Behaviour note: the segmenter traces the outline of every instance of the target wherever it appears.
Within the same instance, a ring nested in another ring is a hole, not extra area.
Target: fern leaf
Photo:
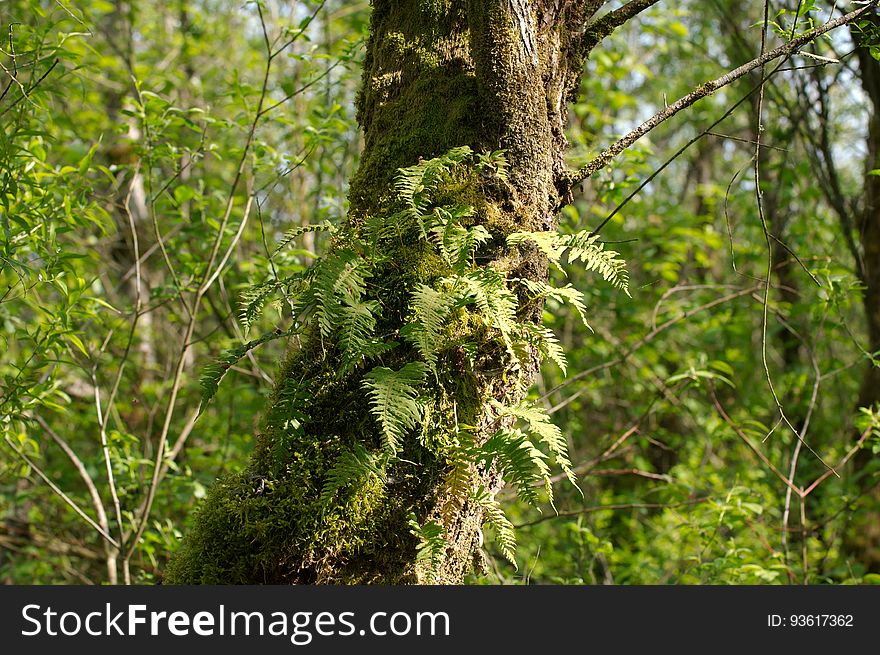
[[[294,227],[285,232],[284,236],[280,239],[273,254],[277,254],[298,237],[309,232],[335,232],[335,227],[327,221],[322,223],[311,225],[307,224]]]
[[[459,274],[463,274],[469,267],[474,249],[492,237],[482,225],[478,225],[471,228],[466,228],[456,223],[459,218],[473,212],[471,207],[466,207],[467,213],[461,212],[451,213],[446,211],[446,221],[435,229],[435,233],[438,238],[438,244],[441,254],[450,266]]]
[[[397,371],[384,367],[377,367],[367,374],[362,384],[370,399],[371,410],[380,426],[385,450],[392,454],[396,453],[400,442],[408,430],[413,429],[422,416],[424,410],[418,398],[417,387],[424,382],[427,366],[421,362],[410,362]]]
[[[555,287],[546,283],[524,279],[515,280],[525,286],[533,298],[550,298],[561,303],[566,303],[572,306],[578,314],[584,326],[592,330],[586,318],[585,295],[570,284],[563,287]]]
[[[485,523],[493,528],[498,545],[503,555],[517,569],[515,557],[516,547],[516,541],[514,527],[505,514],[498,501],[481,487],[473,493],[473,499],[484,511]]]
[[[448,545],[445,536],[445,529],[433,520],[429,520],[420,525],[414,513],[410,513],[408,522],[412,534],[420,540],[417,546],[417,561],[427,564],[427,582],[432,583],[436,582],[439,568]]]
[[[274,279],[252,287],[242,293],[239,317],[239,322],[246,336],[261,313],[269,298],[276,292],[283,289],[288,289],[302,281],[303,276],[300,272],[282,279]]]
[[[351,250],[343,250],[323,260],[312,270],[306,305],[306,313],[310,310],[314,312],[322,337],[327,338],[336,330],[342,318],[342,301],[357,302],[365,291],[365,279],[371,275],[366,261]]]
[[[598,272],[604,279],[615,287],[622,290],[629,296],[629,280],[625,262],[616,251],[604,250],[604,244],[599,241],[599,235],[591,235],[586,229],[571,235],[559,235],[558,244],[562,248],[568,251],[568,264],[579,261],[583,262],[586,270]]]
[[[414,319],[403,328],[401,332],[405,339],[414,345],[432,373],[437,377],[437,353],[442,347],[441,335],[455,298],[421,283],[413,292],[411,298],[411,303],[414,313]]]
[[[440,512],[441,518],[448,524],[460,510],[470,491],[473,479],[472,462],[474,438],[469,433],[459,432],[459,438],[460,442],[456,448],[451,449],[451,459],[448,470],[444,479],[440,496],[444,502]]]
[[[629,296],[628,284],[629,280],[625,262],[616,251],[605,250],[603,243],[599,241],[599,235],[592,235],[587,229],[570,235],[562,235],[555,232],[516,232],[508,236],[507,241],[508,245],[518,245],[530,240],[547,256],[549,260],[561,270],[560,261],[563,254],[567,253],[569,265],[582,260],[587,271],[596,271],[616,288],[621,289]]]
[[[267,342],[288,336],[292,333],[278,330],[264,334],[258,338],[239,345],[226,351],[215,361],[204,367],[200,380],[202,392],[198,413],[201,415],[208,403],[218,391],[220,382],[228,370],[252,350]]]
[[[507,237],[507,244],[515,246],[528,242],[534,243],[538,248],[548,259],[552,263],[561,270],[559,263],[561,257],[563,253],[563,249],[559,247],[557,241],[558,233],[552,232],[514,232]]]
[[[511,430],[501,429],[491,436],[480,449],[479,458],[487,469],[494,463],[502,474],[503,479],[517,489],[517,494],[525,501],[537,507],[541,501],[535,488],[549,480],[549,468],[546,462],[546,455],[535,446],[525,433],[516,429]]]
[[[564,350],[553,330],[546,326],[526,323],[525,326],[527,332],[533,339],[537,341],[536,345],[539,353],[544,357],[554,362],[560,369],[565,377],[567,373],[567,361]]]
[[[568,455],[568,446],[559,427],[552,422],[550,417],[542,407],[524,400],[514,406],[506,407],[497,402],[493,403],[501,416],[513,416],[524,421],[531,435],[546,446],[571,483],[576,486],[576,477],[573,471]]]
[[[510,336],[519,330],[516,317],[517,303],[516,297],[507,287],[504,277],[495,271],[484,269],[460,276],[443,280],[450,283],[459,290],[460,304],[474,304],[482,315],[487,325],[499,331],[514,367],[519,365],[520,355],[517,351],[517,342]]]
[[[338,343],[343,352],[343,365],[339,373],[345,375],[355,368],[361,360],[376,354],[374,333],[376,325],[375,315],[379,312],[379,304],[374,301],[354,301],[349,299],[341,305],[339,312],[339,324]]]
[[[260,315],[266,302],[279,287],[280,285],[277,280],[271,280],[246,290],[242,294],[241,307],[239,315],[239,322],[246,336],[247,335],[253,323]]]
[[[323,486],[321,496],[321,502],[325,504],[329,503],[340,489],[360,485],[366,480],[372,477],[384,483],[386,479],[385,467],[387,462],[382,458],[371,453],[360,443],[355,443],[351,451],[346,451],[338,456],[334,464],[327,473],[327,478]]]
[[[507,287],[504,278],[497,272],[490,270],[480,270],[458,277],[445,279],[461,290],[461,298],[466,302],[473,302],[482,314],[488,325],[498,330],[506,337],[516,329],[516,315],[517,301],[515,296]]]

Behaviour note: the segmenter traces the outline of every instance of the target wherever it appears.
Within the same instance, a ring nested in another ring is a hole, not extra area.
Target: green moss
[[[387,99],[371,118],[373,132],[382,135],[381,143],[368,143],[363,160],[352,181],[350,201],[353,207],[360,210],[381,211],[387,207],[391,199],[387,192],[397,169],[411,165],[421,158],[430,158],[461,144],[474,144],[477,140],[477,129],[472,118],[476,109],[476,82],[472,72],[447,68],[423,75],[406,88],[392,91]]]

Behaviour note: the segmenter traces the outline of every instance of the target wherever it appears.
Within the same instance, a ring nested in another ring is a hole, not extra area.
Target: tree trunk
[[[192,528],[165,573],[169,583],[371,583],[460,582],[472,568],[480,547],[486,505],[460,493],[462,485],[444,443],[455,439],[461,425],[467,425],[479,444],[509,420],[491,408],[520,401],[536,374],[539,361],[535,347],[514,366],[497,336],[464,315],[437,357],[437,376],[429,375],[423,423],[405,434],[399,456],[383,478],[373,478],[328,500],[321,495],[335,461],[358,444],[376,453],[382,438],[362,385],[370,365],[339,374],[344,365],[337,349],[312,328],[290,351],[278,377],[253,455],[245,471],[218,481],[195,514]],[[331,254],[365,238],[371,220],[395,212],[394,180],[398,170],[463,145],[478,153],[504,149],[510,173],[507,180],[469,170],[449,175],[440,192],[447,204],[473,207],[473,224],[483,226],[491,237],[478,249],[475,262],[507,279],[547,280],[547,261],[537,247],[510,248],[505,239],[511,232],[552,230],[564,177],[566,100],[577,87],[585,53],[581,47],[586,22],[602,2],[567,2],[563,0],[375,0],[357,114],[365,135],[365,148],[350,187],[350,210],[346,227],[335,238]],[[400,342],[400,331],[411,312],[411,294],[418,285],[436,286],[449,272],[429,239],[380,242],[366,295],[383,309],[373,334]],[[411,512],[421,525],[430,520],[442,527],[447,541],[429,576],[411,528]],[[497,467],[473,461],[466,467],[466,488],[483,488],[491,497],[503,484]],[[518,297],[518,321],[538,322],[543,306],[512,286]],[[412,359],[412,349],[403,343],[381,357],[380,364],[396,369]],[[471,357],[463,356],[464,342],[477,344]]]

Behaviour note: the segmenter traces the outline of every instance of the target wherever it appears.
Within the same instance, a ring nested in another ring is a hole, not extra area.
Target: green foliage
[[[552,423],[550,417],[543,408],[535,404],[524,401],[510,407],[505,407],[496,404],[496,408],[501,416],[513,416],[523,421],[529,433],[541,443],[545,445],[572,484],[576,486],[576,477],[571,468],[571,463],[567,455],[568,447],[559,427]]]
[[[417,548],[417,561],[426,565],[427,569],[426,582],[431,583],[436,582],[438,571],[447,546],[447,542],[444,535],[444,528],[433,520],[429,520],[420,525],[415,514],[410,514],[409,523],[412,533],[419,541]]]
[[[493,528],[498,546],[503,556],[516,567],[515,553],[517,548],[514,527],[505,514],[498,501],[482,488],[475,489],[472,495],[474,500],[485,512],[487,525]]]
[[[392,455],[396,454],[406,433],[417,425],[423,413],[423,407],[418,398],[418,387],[424,383],[426,367],[422,362],[410,362],[396,371],[385,367],[376,367],[365,376],[363,386],[370,399],[371,410],[380,427],[383,438],[383,448]]]
[[[202,394],[199,409],[199,415],[203,412],[210,401],[216,394],[219,388],[219,384],[230,368],[236,364],[249,353],[265,343],[290,336],[290,332],[284,332],[276,330],[265,334],[258,338],[236,346],[224,352],[222,356],[210,364],[204,367],[199,381],[202,389]]]
[[[17,583],[154,583],[166,566],[194,500],[216,521],[196,559],[224,550],[231,580],[291,553],[255,553],[253,543],[289,543],[305,552],[338,544],[344,562],[384,555],[369,530],[397,522],[404,533],[378,533],[415,546],[427,580],[434,580],[448,546],[446,527],[467,503],[483,508],[494,581],[591,584],[876,583],[877,468],[877,408],[870,405],[878,353],[866,328],[864,200],[878,165],[870,160],[870,93],[849,93],[871,60],[859,57],[844,76],[829,60],[854,47],[880,59],[876,21],[868,20],[809,47],[776,74],[764,100],[759,168],[774,257],[765,327],[761,303],[769,252],[755,206],[753,103],[746,102],[686,150],[685,146],[752,88],[732,85],[651,133],[588,181],[548,232],[512,232],[512,172],[502,151],[475,153],[465,147],[415,162],[447,119],[444,108],[421,106],[417,122],[396,126],[414,160],[378,192],[387,211],[347,217],[347,177],[357,164],[353,97],[360,82],[367,7],[331,0],[313,17],[291,16],[285,2],[263,2],[270,41],[297,39],[269,65],[256,5],[194,1],[60,3],[5,0],[0,15],[0,402],[0,578]],[[756,53],[761,8],[726,0],[708,6],[690,0],[641,12],[636,41],[624,30],[592,52],[567,132],[570,164],[577,167],[655,110]],[[741,437],[745,435],[785,475],[796,460],[794,485],[804,488],[828,470],[783,424],[768,389],[762,349],[779,401],[808,446],[836,467],[865,433],[863,446],[800,504]],[[771,16],[772,39],[790,39],[820,20],[821,3],[805,2]],[[528,279],[508,267],[539,252],[553,264],[549,280]],[[411,507],[397,491],[436,484],[441,507]],[[83,514],[125,543],[112,573],[105,541]],[[492,494],[473,482],[488,469],[502,472],[508,487]],[[527,401],[519,373],[549,359]],[[475,84],[470,70],[441,84]],[[789,109],[817,97],[795,120]],[[322,3],[306,0],[295,11],[315,11]],[[278,385],[271,384],[278,362],[286,359]],[[61,488],[79,513],[45,483]],[[518,400],[496,400],[510,387]],[[201,581],[219,581],[210,566]],[[268,396],[271,410],[255,425]]]
[[[451,294],[436,290],[429,286],[420,283],[412,295],[413,320],[406,324],[401,330],[401,335],[415,346],[419,354],[432,373],[437,377],[437,353],[443,344],[442,335],[452,307],[455,303],[456,297]]]
[[[368,451],[362,444],[355,443],[351,450],[343,452],[337,459],[327,474],[327,478],[321,493],[321,499],[324,504],[329,503],[337,492],[343,489],[349,489],[356,488],[358,484],[365,480],[372,478],[383,484],[386,480],[385,465],[385,460]]]
[[[582,230],[572,234],[560,234],[553,232],[515,232],[508,236],[508,244],[515,245],[530,242],[534,243],[547,258],[558,267],[564,254],[568,254],[567,258],[569,265],[581,261],[586,271],[596,271],[608,282],[629,295],[628,283],[629,281],[624,262],[616,251],[605,250],[598,234],[594,235],[588,230]]]

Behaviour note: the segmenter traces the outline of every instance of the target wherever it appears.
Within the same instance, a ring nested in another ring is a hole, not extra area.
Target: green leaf
[[[384,449],[392,454],[396,453],[406,432],[413,428],[422,417],[423,407],[418,398],[417,388],[424,382],[427,366],[421,362],[410,362],[397,371],[384,367],[376,367],[366,375],[362,385],[367,392],[370,399],[371,410],[381,429]]]

